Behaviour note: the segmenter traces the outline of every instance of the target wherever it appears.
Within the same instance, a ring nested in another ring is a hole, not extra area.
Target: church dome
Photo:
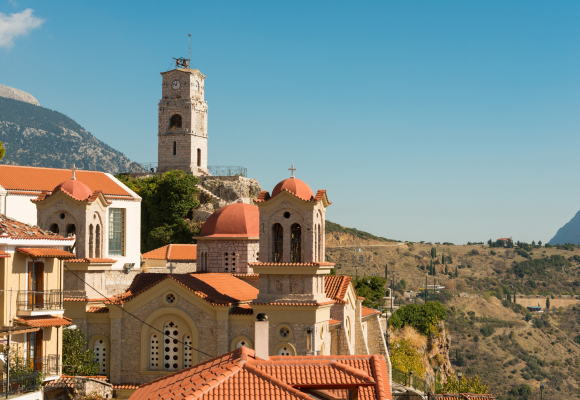
[[[67,193],[76,199],[81,200],[87,200],[93,193],[91,189],[86,185],[78,180],[74,179],[70,179],[64,182],[63,182],[55,187],[52,192],[53,194],[58,192],[63,191]]]
[[[298,197],[304,200],[311,200],[314,196],[312,189],[303,181],[295,177],[291,177],[284,180],[278,183],[273,190],[271,197],[273,197],[280,193],[281,191],[286,190],[292,193]]]
[[[259,212],[258,207],[249,204],[241,203],[235,203],[223,207],[214,212],[206,221],[198,237],[259,237]]]

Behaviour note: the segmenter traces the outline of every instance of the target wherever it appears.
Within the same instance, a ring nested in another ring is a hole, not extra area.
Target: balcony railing
[[[34,358],[32,367],[34,371],[41,371],[47,376],[59,375],[60,371],[59,358],[58,356],[53,354],[54,355],[49,355],[42,357],[38,357]]]
[[[415,376],[414,377],[412,373],[408,373],[392,368],[392,379],[393,381],[408,387],[411,387],[426,394],[433,392],[433,388],[425,381]]]
[[[49,291],[19,291],[17,297],[17,306],[18,310],[36,311],[45,310],[63,310],[62,291],[56,290],[51,290]]]
[[[39,371],[35,371],[24,374],[11,375],[8,383],[5,373],[0,381],[0,393],[4,395],[7,391],[9,395],[17,394],[21,394],[40,390],[40,387],[42,382]]]

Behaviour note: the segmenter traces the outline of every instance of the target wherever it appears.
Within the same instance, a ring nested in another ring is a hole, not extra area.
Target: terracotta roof
[[[37,239],[60,240],[65,240],[65,238],[52,232],[41,229],[35,225],[25,224],[3,214],[0,214],[0,235],[9,236],[13,238],[26,239]],[[74,241],[74,238],[68,238],[69,240]]]
[[[72,324],[72,320],[66,317],[44,316],[35,316],[31,317],[23,317],[15,318],[14,320],[19,323],[23,325],[35,327],[42,327],[63,326],[67,326]]]
[[[43,191],[51,191],[60,184],[70,180],[72,173],[70,169],[62,169],[0,165],[0,185],[12,193],[12,191],[23,192],[32,192],[29,194],[38,196]],[[77,170],[75,174],[77,180],[93,190],[102,190],[105,197],[112,195],[120,196],[132,200],[132,195],[105,173],[96,171],[85,171]]]
[[[252,302],[249,304],[254,305],[260,305],[283,306],[320,306],[337,303],[333,300],[329,300],[331,301],[321,302],[298,302],[300,301],[292,302],[265,302],[267,303],[261,302]]]
[[[0,258],[5,258],[10,257],[10,253],[5,252],[1,250],[0,251]]]
[[[233,203],[217,210],[206,220],[200,233],[197,237],[203,238],[206,237],[232,237],[236,238],[255,237],[259,237],[259,209],[254,205],[242,203]]]
[[[118,261],[114,259],[104,258],[85,258],[77,259],[79,258],[75,259],[72,259],[66,260],[66,263],[114,263]]]
[[[464,393],[459,394],[441,394],[435,395],[436,399],[449,400],[465,400],[463,399],[472,400],[495,400],[495,396],[491,394],[480,394]]]
[[[256,203],[261,203],[269,201],[269,200],[282,192],[287,192],[304,201],[310,201],[319,202],[325,199],[328,204],[333,204],[328,199],[326,192],[326,190],[318,190],[315,197],[311,188],[306,183],[299,179],[294,177],[292,177],[279,182],[272,191],[272,196],[269,192],[265,191],[260,192],[259,196],[253,201]]]
[[[34,258],[41,258],[39,257],[47,258],[51,258],[66,259],[74,257],[75,255],[71,253],[64,250],[57,249],[51,248],[17,248],[16,250],[21,253],[26,254]]]
[[[112,387],[115,390],[128,389],[132,390],[139,389],[137,388],[141,385],[138,383],[123,383],[119,384],[113,384]]]
[[[271,356],[268,361],[255,357],[254,351],[245,347],[241,347],[235,350],[191,367],[140,386],[138,390],[131,396],[132,400],[183,398],[194,399],[232,399],[278,399],[283,400],[298,399],[311,400],[312,396],[298,389],[313,391],[314,395],[319,391],[343,390],[347,388],[358,387],[360,400],[392,400],[388,369],[385,358],[379,355],[338,356]]]
[[[253,315],[253,309],[248,305],[242,305],[234,308],[230,311],[230,315]]]
[[[335,325],[342,324],[342,322],[338,320],[332,319],[329,320],[329,325]]]
[[[258,289],[242,280],[235,277],[229,274],[215,273],[193,274],[171,274],[139,273],[134,279],[131,285],[126,292],[112,297],[113,302],[117,304],[122,304],[132,299],[138,295],[154,286],[164,279],[172,279],[179,283],[203,299],[214,305],[231,305],[252,300],[256,298],[258,294]]]
[[[66,297],[62,299],[64,300],[62,301],[73,302],[94,302],[107,300],[104,298],[95,298],[77,297]]]
[[[109,309],[106,307],[91,307],[85,312],[90,313],[109,313]]]
[[[143,259],[167,260],[170,261],[195,261],[197,258],[197,245],[193,244],[170,244],[148,252],[142,255]]]
[[[239,278],[250,277],[259,277],[259,274],[255,273],[251,274],[237,273],[232,273],[231,275]]]
[[[74,390],[74,386],[75,376],[61,375],[62,376],[58,379],[50,381],[45,381],[44,385],[44,391],[50,391],[56,389],[67,387],[71,390]],[[89,378],[102,381],[106,381],[108,377],[104,376],[82,376],[82,378]]]
[[[88,186],[79,180],[75,179],[68,179],[61,183],[56,186],[52,191],[53,194],[62,191],[79,200],[86,200],[91,197],[93,192]]]
[[[325,275],[325,292],[328,298],[334,299],[338,303],[342,304],[346,303],[345,298],[348,287],[352,283],[352,278],[347,276],[337,275]]]
[[[370,308],[363,306],[361,307],[361,311],[362,317],[363,317],[374,314],[380,313],[380,311]]]
[[[324,262],[302,263],[286,263],[264,262],[254,262],[252,263],[248,263],[248,265],[253,266],[333,266],[336,264],[332,263]]]

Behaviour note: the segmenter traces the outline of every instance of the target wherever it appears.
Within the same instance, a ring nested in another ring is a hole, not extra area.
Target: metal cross
[[[74,163],[72,167],[71,166],[72,174],[72,178],[70,179],[76,179],[75,175],[75,171],[78,169],[74,166],[76,165]]]
[[[293,163],[290,169],[287,169],[291,171],[291,177],[294,177],[294,171],[298,170],[295,168],[294,169]]]

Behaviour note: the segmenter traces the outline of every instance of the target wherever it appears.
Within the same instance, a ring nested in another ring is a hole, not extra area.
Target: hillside
[[[121,153],[99,140],[72,119],[58,112],[28,103],[0,96],[0,140],[6,149],[6,154],[1,162],[5,164],[61,168],[68,168],[74,163],[79,169],[110,172],[115,173],[127,171],[143,171],[142,167],[134,163]]]
[[[368,241],[387,242],[396,242],[393,240],[376,236],[367,232],[357,230],[356,228],[351,228],[343,227],[336,223],[326,220],[325,223],[325,232],[328,236],[329,233],[340,233],[352,235],[360,240]]]
[[[511,397],[521,400],[526,396],[512,396],[508,392],[526,385],[531,387],[537,399],[539,382],[546,382],[545,398],[556,399],[580,398],[580,302],[575,294],[580,294],[580,248],[572,246],[547,247],[523,244],[518,248],[490,247],[486,245],[467,245],[403,243],[360,242],[362,252],[354,252],[359,244],[359,237],[344,233],[332,233],[327,236],[327,260],[336,263],[337,274],[355,275],[357,265],[359,276],[384,276],[387,264],[390,279],[396,272],[397,303],[408,304],[403,295],[403,289],[417,291],[424,288],[427,274],[432,260],[437,275],[428,275],[428,285],[436,283],[447,287],[437,295],[448,311],[447,326],[452,339],[450,352],[453,368],[470,376],[480,374],[492,393],[503,396],[506,400]],[[525,306],[539,304],[544,307],[548,296],[553,306],[544,316],[535,315],[531,323],[524,320]],[[515,293],[517,306],[497,298],[512,299]],[[431,258],[431,248],[436,247],[436,258]],[[442,255],[446,257],[447,266],[441,264]],[[445,267],[454,276],[445,275]]]
[[[558,230],[555,236],[551,239],[549,243],[553,245],[556,244],[562,244],[569,243],[580,244],[580,211],[578,211],[574,217],[567,223]]]

